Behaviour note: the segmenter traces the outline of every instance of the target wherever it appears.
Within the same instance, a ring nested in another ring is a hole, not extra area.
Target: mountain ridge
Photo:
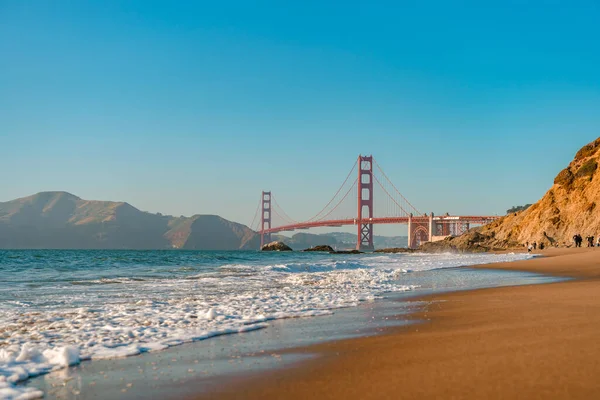
[[[259,244],[258,235],[245,225],[230,221],[216,215],[207,215],[197,214],[190,217],[180,217],[144,212],[126,202],[86,200],[65,191],[48,191],[0,203],[0,248],[103,249],[205,249],[226,250],[257,249]]]

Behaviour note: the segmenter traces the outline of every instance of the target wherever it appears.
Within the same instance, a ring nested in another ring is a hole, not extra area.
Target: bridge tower
[[[271,242],[271,233],[265,233],[265,229],[266,230],[271,228],[271,192],[262,191],[262,199],[261,230],[261,249],[266,244]]]
[[[374,250],[373,237],[373,224],[369,222],[364,223],[373,217],[373,157],[359,155],[358,160],[358,193],[357,236],[357,250]]]

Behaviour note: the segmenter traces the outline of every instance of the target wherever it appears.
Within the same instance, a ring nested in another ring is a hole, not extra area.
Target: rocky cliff
[[[579,150],[570,164],[557,175],[552,186],[539,201],[523,211],[509,214],[485,226],[473,229],[463,236],[445,240],[437,244],[425,244],[423,250],[433,250],[453,247],[459,250],[475,250],[504,249],[514,247],[522,248],[524,243],[536,241],[555,246],[571,245],[573,235],[579,233],[584,237],[592,235],[597,237],[600,233],[600,173],[597,166],[600,161],[600,137]]]
[[[199,215],[178,218],[143,212],[125,202],[96,201],[84,200],[67,192],[43,192],[27,197],[0,203],[0,248],[12,248],[111,249],[165,249],[174,248],[212,250],[258,249],[259,239],[255,232],[243,225],[235,223],[214,215]]]

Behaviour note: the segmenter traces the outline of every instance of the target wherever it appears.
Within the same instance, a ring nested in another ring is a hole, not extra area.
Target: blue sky
[[[34,1],[0,0],[0,138],[2,143],[0,202],[44,190],[66,190],[87,199],[123,200],[147,211],[175,214],[214,213],[249,225],[262,189],[271,189],[288,213],[299,220],[313,215],[329,200],[359,154],[373,154],[404,195],[421,210],[459,214],[496,214],[516,204],[536,201],[582,145],[600,136],[600,3],[568,1],[490,2],[405,1],[333,2],[317,1],[287,2]]]

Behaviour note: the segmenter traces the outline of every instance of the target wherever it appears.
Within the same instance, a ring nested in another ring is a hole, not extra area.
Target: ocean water
[[[431,271],[435,281],[436,271],[461,266],[527,259],[529,254],[438,254],[388,254],[335,255],[320,253],[281,253],[182,251],[0,251],[0,399],[27,399],[43,396],[42,390],[17,384],[32,377],[90,360],[111,359],[158,351],[187,342],[205,340],[216,336],[261,329],[278,319],[331,315],[337,309],[351,307],[418,288],[419,280],[410,277],[418,271]]]

